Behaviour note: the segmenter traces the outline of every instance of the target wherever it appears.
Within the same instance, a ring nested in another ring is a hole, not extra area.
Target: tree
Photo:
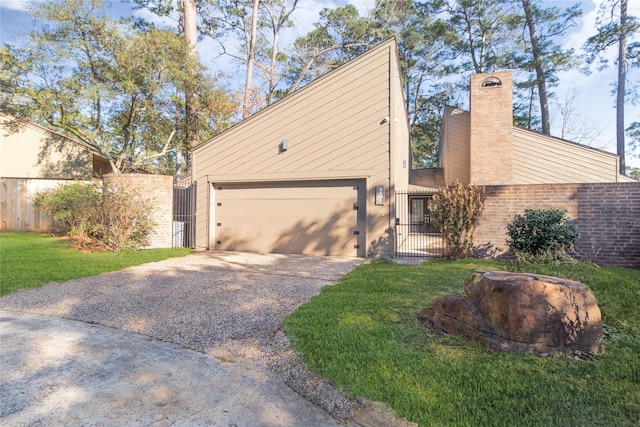
[[[346,6],[330,9],[326,8],[321,11],[319,22],[315,23],[312,31],[296,40],[293,47],[293,53],[289,63],[286,78],[289,84],[288,92],[293,92],[303,85],[328,72],[369,49],[385,39],[386,33],[373,23],[371,17],[361,17],[354,6],[347,4]]]
[[[184,39],[173,32],[151,26],[137,27],[126,21],[109,18],[102,0],[58,0],[37,4],[31,10],[39,25],[30,35],[30,44],[23,49],[6,45],[2,47],[2,85],[10,95],[2,100],[2,110],[47,125],[53,129],[95,147],[107,158],[116,172],[143,171],[171,173],[174,168],[174,148],[182,143],[175,140],[177,94],[188,85],[198,91],[198,104],[212,115],[198,124],[198,128],[211,134],[226,126],[230,113],[229,101],[191,56]],[[184,70],[196,70],[196,75]]]
[[[449,47],[456,37],[455,33],[447,22],[436,15],[433,4],[416,2],[409,0],[390,1],[378,0],[372,14],[374,24],[385,38],[396,36],[403,77],[403,89],[409,120],[414,167],[419,168],[436,167],[438,162],[438,153],[437,146],[440,134],[440,125],[444,107],[451,99],[451,85],[440,83],[442,78],[456,71],[457,67],[452,62],[454,55]]]
[[[518,12],[518,1],[488,0],[433,0],[434,7],[444,15],[457,37],[449,44],[454,53],[454,62],[462,72],[474,72],[478,74],[490,72],[500,69],[520,69],[524,56],[524,45],[521,41],[522,27],[522,17]],[[521,84],[514,74],[514,124],[532,129],[539,122],[533,107],[535,93],[530,83]],[[466,77],[455,82],[459,94],[468,93]]]
[[[556,8],[542,8],[538,0],[519,0],[515,1],[493,0],[432,0],[433,5],[445,15],[458,37],[451,46],[457,54],[456,62],[462,71],[472,71],[478,74],[490,72],[500,69],[523,70],[515,75],[514,120],[517,125],[533,129],[540,125],[544,133],[550,134],[549,99],[553,94],[548,90],[557,83],[557,72],[575,66],[573,51],[563,50],[553,42],[555,38],[562,35],[574,24],[574,19],[581,13],[577,5],[564,10]],[[534,102],[539,103],[539,109],[535,108]]]
[[[631,156],[633,156],[633,152],[640,151],[640,121],[636,121],[631,124],[627,129],[627,134],[629,137],[629,145]],[[640,179],[640,168],[631,168],[631,173],[627,174],[637,179]],[[640,158],[640,153],[634,157]],[[629,167],[626,168],[629,169]]]
[[[540,47],[536,30],[536,24],[534,19],[530,0],[522,0],[522,4],[525,15],[525,22],[529,32],[531,46],[531,50],[536,77],[540,107],[542,126],[542,133],[550,136],[550,126],[549,109],[547,91],[546,77],[544,72],[542,60],[542,52]]]
[[[563,35],[570,28],[575,25],[574,19],[581,14],[577,4],[561,12],[558,8],[543,8],[534,0],[521,0],[523,15],[523,24],[528,34],[528,39],[524,37],[525,52],[528,53],[521,65],[525,69],[534,71],[536,77],[531,81],[531,86],[535,85],[539,101],[542,132],[547,135],[551,135],[551,129],[549,109],[549,86],[555,85],[557,81],[557,72],[567,69],[575,64],[573,50],[563,50],[553,42],[553,38]]]
[[[276,89],[282,76],[281,66],[287,59],[286,55],[281,51],[279,42],[282,30],[293,25],[290,16],[295,10],[299,0],[264,0],[261,5],[265,12],[264,22],[265,20],[264,31],[269,31],[270,39],[267,36],[262,39],[263,46],[256,51],[256,55],[262,60],[256,61],[256,66],[264,73],[268,88],[266,99],[267,105],[271,104],[275,101]]]
[[[201,0],[199,4],[200,26],[200,33],[211,38],[216,41],[224,54],[244,64],[245,68],[245,83],[242,93],[242,119],[246,117],[263,105],[254,101],[256,90],[253,84],[253,70],[256,54],[256,48],[259,44],[258,39],[261,34],[261,27],[262,23],[259,18],[259,0]],[[240,47],[237,51],[229,47],[234,37],[240,42]]]
[[[197,42],[198,36],[196,6],[196,0],[183,0],[183,31],[187,46],[188,54],[190,61],[186,62],[188,66],[187,71],[189,77],[185,86],[185,113],[186,147],[191,148],[196,147],[199,143],[199,134],[197,102],[197,89],[193,83],[197,82],[198,72],[195,67],[198,63]]]
[[[243,110],[243,119],[248,117],[251,113],[251,104],[250,104],[252,84],[254,61],[255,63],[257,36],[258,15],[259,7],[259,0],[253,0],[253,5],[251,17],[251,30],[248,37],[247,50],[247,63],[246,80],[244,93]]]
[[[516,38],[512,26],[508,24],[513,20],[515,12],[513,3],[500,0],[444,0],[439,9],[448,15],[449,21],[458,37],[453,44],[454,49],[464,58],[469,58],[461,67],[466,70],[473,70],[477,74],[494,71],[499,68],[504,68],[515,43]]]
[[[559,137],[563,139],[604,150],[607,147],[596,145],[596,142],[603,132],[603,128],[589,118],[582,115],[578,112],[578,108],[576,104],[576,100],[577,94],[574,86],[570,91],[566,93],[564,100],[559,106],[559,112],[561,120],[560,133]]]
[[[640,22],[636,17],[628,15],[628,0],[608,0],[602,4],[597,21],[597,34],[589,38],[584,46],[588,62],[592,63],[599,58],[603,68],[608,66],[608,60],[602,55],[612,46],[618,46],[616,62],[617,67],[616,96],[616,131],[617,153],[620,158],[620,174],[626,173],[625,153],[626,149],[625,136],[625,100],[628,94],[627,90],[628,66],[640,67],[640,42],[627,43],[640,31]]]

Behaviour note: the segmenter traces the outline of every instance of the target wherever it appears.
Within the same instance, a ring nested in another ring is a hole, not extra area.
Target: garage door
[[[214,233],[215,247],[219,250],[248,251],[319,255],[365,256],[365,181],[327,181],[272,183],[214,184],[212,201],[215,208]]]

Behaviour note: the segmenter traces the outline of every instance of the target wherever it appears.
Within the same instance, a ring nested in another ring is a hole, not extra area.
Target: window
[[[410,233],[418,234],[437,233],[437,231],[431,223],[430,213],[429,211],[428,202],[431,198],[431,196],[422,195],[420,196],[409,196],[409,209],[410,229]]]

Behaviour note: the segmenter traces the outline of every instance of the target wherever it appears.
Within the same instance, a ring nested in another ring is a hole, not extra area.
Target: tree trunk
[[[176,92],[175,113],[175,128],[177,135],[176,153],[176,157],[175,182],[178,183],[182,178],[184,171],[182,166],[184,159],[183,147],[180,141],[182,141],[181,126],[180,126],[182,115],[182,108],[180,103],[178,100],[181,96],[180,90],[178,88]]]
[[[188,86],[185,89],[185,133],[187,150],[199,145],[198,113],[197,102],[197,92],[194,87]],[[184,34],[187,41],[190,55],[194,62],[197,61],[197,32],[196,9],[195,0],[183,0],[184,14]],[[190,156],[187,154],[187,169],[189,170],[191,165]],[[190,71],[195,74],[195,69]],[[189,80],[193,82],[194,78]]]
[[[546,86],[546,80],[541,59],[541,51],[539,46],[533,14],[531,8],[531,4],[530,0],[522,0],[522,3],[525,14],[526,24],[529,30],[532,52],[536,75],[536,81],[538,89],[542,127],[542,132],[547,135],[550,135],[550,121],[548,101]]]
[[[628,0],[621,0],[620,5],[620,29],[618,49],[618,71],[617,88],[616,111],[616,129],[617,153],[619,156],[619,170],[621,174],[625,174],[626,170],[625,157],[625,132],[624,109],[627,60],[626,54],[627,18],[627,6]]]
[[[255,50],[257,35],[257,26],[258,16],[259,0],[253,0],[252,25],[248,49],[247,68],[246,80],[243,107],[243,119],[248,117],[251,113],[251,103],[252,83],[253,69],[255,58]]]
[[[273,46],[271,58],[271,62],[269,74],[269,87],[268,94],[267,105],[271,105],[273,102],[274,93],[275,89],[275,78],[277,62],[277,58],[278,52],[277,47],[279,39],[279,29],[278,31],[274,31]]]

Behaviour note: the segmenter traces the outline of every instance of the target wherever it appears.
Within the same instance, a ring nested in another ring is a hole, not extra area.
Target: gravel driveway
[[[351,415],[359,404],[342,397],[326,381],[306,371],[304,365],[290,349],[288,341],[279,329],[283,318],[320,291],[323,286],[336,283],[344,275],[362,263],[363,259],[267,254],[204,252],[181,258],[176,258],[67,282],[49,284],[42,288],[16,292],[0,299],[0,309],[79,320],[113,327],[145,335],[207,353],[224,361],[242,358],[260,363],[280,373],[292,388],[340,419]]]
[[[318,293],[322,287],[336,282],[363,261],[355,258],[315,257],[270,254],[202,252],[183,258],[176,258],[62,283],[52,283],[43,288],[17,292],[0,299],[0,308],[91,322],[151,336],[223,358],[243,357],[258,361],[270,353],[269,344],[285,316]]]

